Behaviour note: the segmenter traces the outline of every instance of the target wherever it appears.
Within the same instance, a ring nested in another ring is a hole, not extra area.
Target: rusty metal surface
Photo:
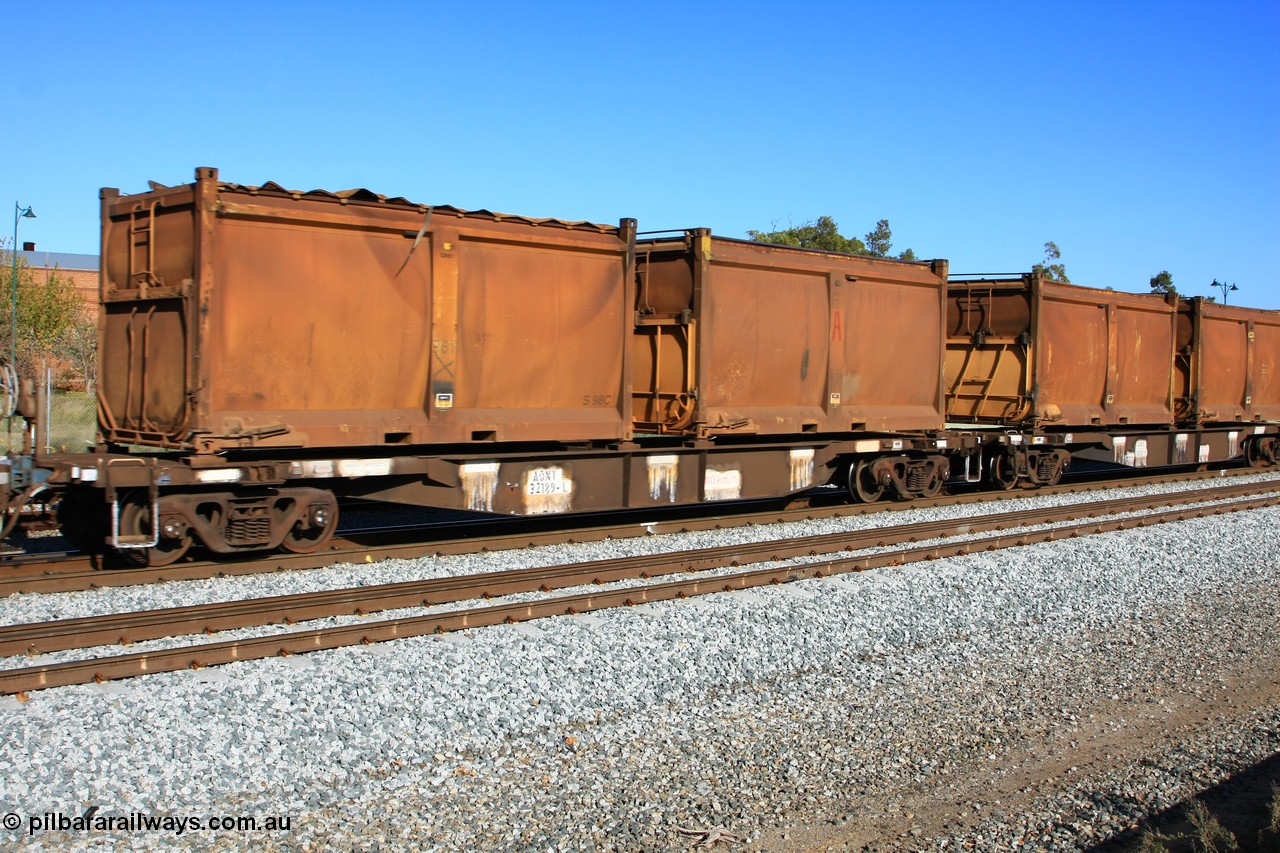
[[[445,458],[433,468],[430,484],[419,481],[385,482],[371,478],[344,485],[344,493],[368,499],[513,515],[536,515],[658,507],[708,502],[777,497],[826,483],[834,470],[832,462],[841,451],[839,443],[817,439],[800,448],[787,443],[715,445],[710,440],[658,447],[629,446],[620,450],[565,450],[553,456],[504,455],[485,460]]]
[[[953,282],[949,290],[946,373],[949,421],[1071,427],[1075,426],[1168,425],[1174,422],[1174,349],[1177,326],[1175,309],[1160,296],[1122,293],[1042,281],[1037,275],[1012,280]]]
[[[707,435],[757,435],[941,429],[943,421],[940,375],[945,262],[915,263],[815,252],[716,237],[705,230],[693,230],[676,240],[641,241],[637,247],[639,329],[634,350],[634,408],[638,429]]]
[[[1224,423],[1280,420],[1280,312],[1218,304],[1196,298],[1182,301],[1179,310],[1181,356],[1179,360],[1180,389],[1184,397],[1183,409],[1188,420],[1197,423]]]
[[[1072,454],[1078,460],[1119,465],[1137,469],[1204,464],[1217,464],[1240,458],[1249,441],[1265,440],[1271,445],[1275,439],[1275,427],[1244,427],[1233,429],[1216,426],[1207,428],[1185,427],[1169,431],[1157,430],[1146,432],[1133,431],[1124,433],[1114,430],[1102,436],[1103,444],[1090,448],[1077,448]]]
[[[107,440],[214,451],[234,447],[325,447],[405,445],[442,442],[619,439],[630,433],[626,383],[632,298],[629,247],[633,225],[617,227],[422,206],[361,191],[296,193],[272,184],[252,188],[218,181],[216,170],[200,169],[194,184],[130,196],[103,190],[102,356],[101,409]]]
[[[1032,418],[1030,395],[1033,381],[1031,371],[1032,294],[1028,282],[1021,279],[954,282],[948,286],[946,329],[947,345],[944,366],[944,382],[947,392],[947,420],[953,422],[1001,423],[1021,425]]]

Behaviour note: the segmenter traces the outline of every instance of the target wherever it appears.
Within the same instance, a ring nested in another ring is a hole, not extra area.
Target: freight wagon
[[[302,192],[222,182],[214,169],[200,168],[192,184],[129,195],[103,189],[98,444],[82,453],[45,453],[47,425],[33,417],[28,452],[2,463],[9,534],[29,501],[52,501],[67,538],[84,549],[156,566],[180,559],[195,545],[223,555],[272,549],[307,552],[325,548],[336,528],[341,497],[521,516],[785,496],[827,484],[861,501],[936,495],[948,480],[1005,487],[1056,482],[1073,458],[1135,466],[1222,461],[1243,454],[1256,464],[1275,464],[1280,394],[1275,378],[1280,342],[1277,314],[1072,287],[1026,277],[949,282],[946,261],[913,262],[825,253],[723,238],[703,228],[639,235],[633,219],[607,225],[424,205],[363,190]]]
[[[1138,467],[1218,462],[1244,455],[1254,462],[1276,464],[1276,424],[1280,419],[1280,386],[1275,379],[1280,360],[1280,312],[1217,305],[1203,300],[1117,292],[1046,281],[1037,273],[1017,277],[957,279],[949,283],[945,377],[949,427],[975,430],[982,436],[989,480],[1007,489],[1022,481],[1053,483],[1071,459]]]
[[[134,562],[171,563],[197,544],[220,554],[276,548],[305,553],[325,546],[336,526],[341,496],[514,515],[554,513],[786,495],[861,472],[864,499],[893,487],[899,495],[936,494],[948,474],[941,373],[946,262],[915,263],[808,252],[720,238],[698,229],[638,241],[634,220],[605,225],[428,206],[366,192],[306,192],[222,182],[214,169],[200,168],[194,183],[131,195],[103,189],[99,407],[100,443],[88,453],[33,454],[10,462],[10,511],[42,492],[56,496],[63,532],[83,549],[116,551]]]

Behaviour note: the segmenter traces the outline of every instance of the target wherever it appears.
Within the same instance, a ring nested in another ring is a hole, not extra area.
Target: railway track
[[[99,658],[44,664],[0,672],[0,692],[21,694],[29,690],[218,664],[539,618],[759,586],[1010,547],[1280,503],[1280,482],[1264,482],[1042,509],[801,538],[721,547],[674,555],[667,554],[249,600],[0,627],[0,654],[11,656],[134,642],[186,633],[214,633],[230,629],[410,607],[432,606],[466,600],[698,572],[701,576],[635,587],[545,598],[537,601],[481,606],[446,612]],[[842,555],[850,551],[995,531],[1008,531],[974,540],[930,544],[872,554]],[[705,571],[795,559],[808,558],[810,562],[706,576]],[[1097,517],[1146,511],[1158,507],[1176,508],[1106,519]],[[1026,528],[1047,524],[1066,525],[1032,532]]]
[[[583,523],[567,529],[546,519],[503,518],[429,525],[409,525],[341,531],[326,550],[310,554],[273,554],[242,559],[192,560],[155,568],[103,568],[98,557],[75,553],[54,555],[44,559],[39,555],[0,556],[0,597],[21,593],[53,593],[99,588],[319,568],[342,562],[365,562],[497,551],[551,544],[630,538],[649,535],[897,511],[929,507],[1005,501],[1042,495],[1084,493],[1122,486],[1136,486],[1240,476],[1257,473],[1257,469],[1239,468],[1193,473],[1182,472],[1121,480],[1106,476],[1032,490],[1003,492],[975,491],[904,502],[848,504],[820,494],[789,507],[694,516],[665,512],[623,522]]]

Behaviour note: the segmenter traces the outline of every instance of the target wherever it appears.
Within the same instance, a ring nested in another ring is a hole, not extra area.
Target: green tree
[[[747,235],[752,241],[802,248],[888,258],[892,243],[892,234],[888,220],[882,219],[878,221],[875,228],[865,236],[865,240],[840,234],[837,223],[831,216],[821,216],[816,220],[797,227],[767,232],[748,230]],[[898,255],[899,259],[913,261],[918,260],[914,252],[909,248]]]
[[[56,267],[43,276],[30,268],[23,257],[19,254],[17,269],[17,338],[16,342],[17,370],[24,376],[33,376],[43,363],[58,361],[66,357],[63,348],[68,330],[81,321],[86,312],[85,302],[69,277],[62,275]],[[0,256],[4,274],[4,287],[0,289],[4,298],[0,299],[0,358],[8,359],[13,325],[13,253],[4,251]]]
[[[866,253],[876,257],[888,257],[892,244],[892,233],[887,219],[882,219],[877,222],[875,229],[865,236]]]
[[[750,239],[757,242],[811,249],[852,254],[867,254],[866,245],[856,237],[846,237],[840,234],[837,224],[831,216],[821,216],[815,221],[796,227],[768,232],[749,230],[747,233]]]
[[[62,357],[71,363],[74,373],[83,380],[86,392],[92,396],[96,387],[98,362],[97,360],[98,324],[93,312],[85,309],[74,323],[64,329],[59,341],[58,350]]]
[[[1071,283],[1065,271],[1065,266],[1060,262],[1061,253],[1055,242],[1050,241],[1044,244],[1045,262],[1033,265],[1032,272],[1039,273],[1045,280]]]
[[[1158,294],[1176,294],[1177,290],[1173,282],[1171,274],[1165,270],[1150,278],[1150,287],[1152,292]]]

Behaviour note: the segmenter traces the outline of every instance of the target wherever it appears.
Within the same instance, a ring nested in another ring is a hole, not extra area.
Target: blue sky
[[[23,220],[18,238],[50,251],[97,252],[97,188],[145,191],[148,178],[169,184],[191,181],[195,166],[216,166],[226,181],[336,190],[359,186],[420,202],[606,222],[635,216],[642,230],[703,226],[733,238],[831,215],[846,234],[861,236],[886,217],[894,232],[894,250],[950,259],[952,272],[1015,272],[1042,260],[1044,241],[1057,242],[1072,282],[1144,292],[1152,275],[1167,268],[1185,295],[1208,295],[1213,278],[1239,284],[1230,301],[1280,310],[1280,286],[1273,259],[1280,230],[1280,56],[1274,45],[1280,3],[1077,2],[1035,3],[583,3],[433,2],[83,3],[0,0],[6,24],[8,131],[0,142],[0,200],[33,205],[39,219]]]

